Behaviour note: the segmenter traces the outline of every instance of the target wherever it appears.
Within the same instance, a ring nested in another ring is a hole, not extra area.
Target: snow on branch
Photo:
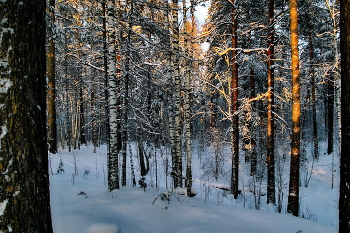
[[[227,48],[227,49],[223,51],[219,51],[222,50],[218,47],[215,47],[214,49],[216,53],[218,53],[220,55],[224,55],[228,53],[230,51],[238,51],[246,53],[255,52],[264,52],[268,50],[268,48],[258,48],[250,49],[234,48]]]

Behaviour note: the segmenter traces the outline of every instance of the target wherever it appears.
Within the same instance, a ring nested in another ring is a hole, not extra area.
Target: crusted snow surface
[[[96,223],[87,228],[87,232],[90,233],[118,233],[118,227],[114,224],[100,223]]]

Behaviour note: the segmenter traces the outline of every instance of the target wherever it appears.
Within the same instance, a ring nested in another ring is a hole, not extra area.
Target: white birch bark
[[[119,165],[118,156],[119,152],[118,145],[118,114],[117,110],[118,106],[117,97],[117,92],[116,67],[116,50],[115,43],[116,37],[114,17],[115,13],[115,0],[109,0],[107,4],[108,12],[107,21],[108,43],[108,90],[109,118],[109,135],[108,158],[108,187],[110,191],[115,189],[119,189]]]
[[[174,85],[174,97],[173,99],[174,103],[173,107],[174,117],[174,130],[172,150],[172,159],[174,183],[174,188],[182,187],[182,163],[181,132],[181,125],[180,102],[180,84],[181,86],[180,78],[179,55],[179,39],[178,6],[178,0],[172,0],[172,24],[173,28],[172,47],[173,51],[171,61],[172,59],[172,70]]]

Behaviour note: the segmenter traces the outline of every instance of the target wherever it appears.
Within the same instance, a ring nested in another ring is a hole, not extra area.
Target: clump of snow
[[[118,228],[117,226],[113,224],[101,223],[96,223],[87,228],[87,233],[118,233]]]
[[[0,93],[7,93],[8,89],[12,86],[12,81],[9,79],[0,79]]]
[[[7,133],[7,129],[6,125],[4,125],[0,127],[1,128],[0,137],[0,151],[1,149],[1,140]]]
[[[8,199],[4,200],[4,201],[0,203],[0,216],[2,216],[3,215],[6,208],[7,202],[8,204]]]

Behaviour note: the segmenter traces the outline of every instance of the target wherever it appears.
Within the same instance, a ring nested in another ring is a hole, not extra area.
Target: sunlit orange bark
[[[300,114],[301,110],[300,101],[300,76],[299,61],[298,38],[298,17],[297,0],[290,0],[290,23],[291,45],[292,69],[292,136],[291,151],[290,174],[289,191],[287,211],[295,216],[298,216],[299,210],[299,171],[300,149]]]

